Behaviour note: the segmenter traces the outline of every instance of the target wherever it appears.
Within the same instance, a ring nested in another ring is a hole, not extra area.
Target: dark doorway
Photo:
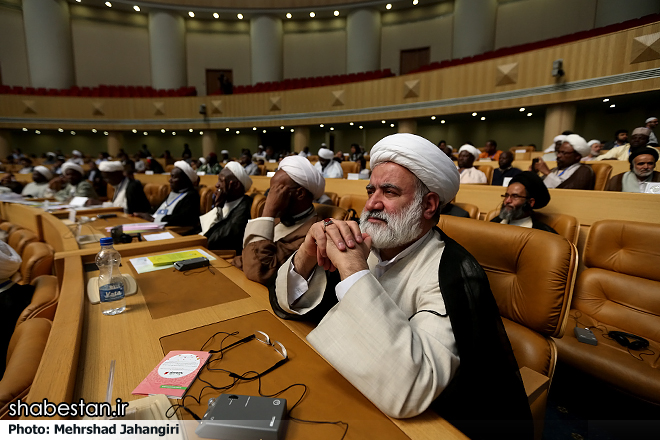
[[[206,91],[207,95],[220,94],[221,87],[220,80],[220,76],[223,75],[233,84],[233,71],[230,69],[206,69]]]
[[[268,130],[267,132],[260,135],[260,144],[265,147],[272,146],[277,153],[282,152],[291,152],[291,134],[289,129],[281,130],[278,128],[277,130],[273,129]]]
[[[424,48],[421,48],[405,50],[400,51],[400,75],[406,74],[430,63],[430,50],[429,46]]]

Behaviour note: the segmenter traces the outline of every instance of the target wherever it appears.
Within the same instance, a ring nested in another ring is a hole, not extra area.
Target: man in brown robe
[[[619,174],[614,176],[609,180],[605,189],[607,191],[632,192],[645,192],[646,183],[655,182],[660,182],[660,172],[654,170],[659,157],[659,153],[655,148],[647,147],[643,147],[631,152],[629,159],[631,171]]]

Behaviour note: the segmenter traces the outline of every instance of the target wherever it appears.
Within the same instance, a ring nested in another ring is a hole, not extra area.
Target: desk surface
[[[169,336],[251,314],[264,311],[273,317],[268,299],[268,293],[265,287],[246,279],[243,272],[221,259],[212,261],[212,267],[230,279],[247,293],[248,297],[158,319],[152,319],[138,280],[138,293],[126,298],[127,311],[117,316],[103,316],[99,306],[90,304],[84,299],[82,338],[73,399],[83,398],[87,401],[104,401],[111,359],[116,360],[115,379],[112,397],[128,401],[141,398],[130,393],[162,359],[164,354],[159,341]],[[408,437],[417,439],[436,438],[465,438],[459,431],[434,413],[429,411],[411,420],[392,420]],[[312,328],[310,324],[300,322],[280,321],[303,341],[305,336]],[[195,296],[195,286],[188,277],[181,276],[177,282],[168,281],[173,289],[190,291],[191,299]],[[125,272],[136,275],[132,265],[125,260],[123,267]],[[98,274],[98,272],[84,273],[85,280]],[[350,428],[347,438],[357,438]],[[360,419],[348,423],[361,424]],[[318,420],[325,420],[321,414]],[[346,408],[348,412],[350,420],[350,408]]]

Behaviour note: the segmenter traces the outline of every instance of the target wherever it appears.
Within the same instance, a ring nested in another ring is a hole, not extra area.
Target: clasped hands
[[[338,270],[342,280],[359,271],[368,269],[367,260],[371,247],[371,237],[367,234],[361,232],[358,224],[353,221],[342,221],[333,219],[331,223],[322,221],[315,223],[308,232],[303,243],[295,256],[293,261],[296,272],[307,279],[317,265],[331,271]]]

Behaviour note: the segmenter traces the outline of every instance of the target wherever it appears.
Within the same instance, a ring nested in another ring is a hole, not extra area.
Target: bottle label
[[[124,287],[122,286],[114,288],[109,288],[104,286],[99,289],[100,301],[103,302],[109,302],[121,299],[124,297]]]

